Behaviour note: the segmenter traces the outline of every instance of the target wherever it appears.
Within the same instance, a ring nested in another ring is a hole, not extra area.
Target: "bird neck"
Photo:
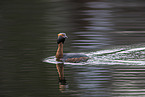
[[[63,43],[62,42],[58,44],[58,48],[56,54],[56,58],[59,59],[63,58]]]

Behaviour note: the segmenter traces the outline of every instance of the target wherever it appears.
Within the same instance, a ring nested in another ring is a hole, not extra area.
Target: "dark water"
[[[145,95],[145,30],[145,1],[143,0],[68,0],[0,0],[0,64],[0,97],[144,97]],[[87,54],[91,59],[84,63],[65,63],[65,75],[68,85],[66,88],[59,88],[57,70],[55,64],[56,62],[54,57],[57,47],[56,40],[58,32],[65,32],[69,38],[65,41],[64,50],[65,53],[79,53],[81,52]]]

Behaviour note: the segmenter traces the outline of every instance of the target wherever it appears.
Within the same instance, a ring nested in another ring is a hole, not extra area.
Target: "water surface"
[[[145,64],[145,24],[144,20],[145,14],[145,1],[141,0],[113,0],[109,1],[105,0],[101,0],[97,1],[93,0],[70,0],[72,1],[62,0],[25,0],[21,1],[17,0],[6,0],[4,1],[0,1],[0,60],[1,63],[0,68],[0,97],[102,97],[140,97],[145,95],[145,76],[144,78]],[[65,41],[64,50],[65,53],[83,53],[89,56],[91,59],[84,63],[64,63],[65,75],[68,85],[66,89],[59,88],[58,79],[58,75],[55,64],[56,64],[55,57],[57,46],[56,41],[58,32],[65,32],[69,38]]]

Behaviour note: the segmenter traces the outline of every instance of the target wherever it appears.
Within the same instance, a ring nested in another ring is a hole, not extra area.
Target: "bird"
[[[81,62],[85,62],[90,58],[86,55],[81,53],[63,53],[63,46],[66,38],[68,38],[66,35],[66,33],[59,33],[58,35],[57,42],[58,46],[56,54],[56,60],[61,60],[65,62],[71,62],[76,63]]]

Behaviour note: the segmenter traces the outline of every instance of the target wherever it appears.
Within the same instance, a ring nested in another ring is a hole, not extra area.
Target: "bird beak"
[[[64,38],[69,38],[66,36],[64,36]]]

